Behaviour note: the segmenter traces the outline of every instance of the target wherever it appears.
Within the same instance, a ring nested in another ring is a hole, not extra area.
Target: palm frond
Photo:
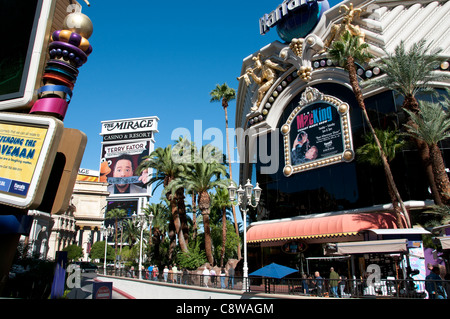
[[[448,111],[444,110],[441,104],[422,101],[420,103],[420,112],[417,114],[405,109],[411,118],[413,125],[405,124],[404,125],[407,129],[405,134],[413,137],[422,140],[429,145],[437,144],[439,142],[449,137],[450,137],[450,117]]]
[[[359,37],[353,35],[348,31],[342,34],[341,39],[333,42],[328,52],[331,58],[334,62],[342,67],[346,68],[348,58],[353,57],[357,61],[362,63],[367,62],[373,57],[368,50],[368,43],[360,43]]]
[[[448,79],[448,75],[434,72],[436,67],[445,59],[438,54],[443,50],[431,50],[431,44],[427,44],[425,39],[415,43],[407,50],[402,40],[392,53],[385,51],[386,56],[381,58],[378,62],[374,63],[374,66],[378,66],[386,75],[378,79],[367,80],[362,84],[366,87],[375,86],[385,87],[395,91],[404,96],[410,95],[415,96],[419,91],[428,89],[430,82]]]

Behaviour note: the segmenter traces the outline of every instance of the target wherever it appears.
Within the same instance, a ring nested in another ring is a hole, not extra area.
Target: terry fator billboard
[[[101,136],[103,137],[100,170],[100,182],[107,182],[110,197],[117,197],[117,198],[150,196],[150,186],[147,184],[150,173],[145,171],[141,174],[136,174],[136,169],[145,156],[147,156],[153,151],[155,142],[154,135],[157,131],[158,118],[154,116],[152,117],[137,118],[107,121],[102,121],[102,127]]]

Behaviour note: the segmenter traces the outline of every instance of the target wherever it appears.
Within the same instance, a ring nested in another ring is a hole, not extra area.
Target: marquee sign
[[[102,130],[101,135],[122,134],[127,135],[117,139],[123,139],[148,138],[148,136],[135,136],[132,134],[124,134],[127,133],[137,133],[142,132],[157,131],[157,124],[159,119],[156,117],[149,117],[147,118],[141,118],[120,120],[106,121],[102,121]]]
[[[349,110],[349,105],[334,97],[320,93],[317,89],[308,87],[302,95],[299,105],[293,110],[285,124],[280,128],[283,135],[283,141],[285,160],[285,166],[283,172],[287,176],[304,171],[342,162],[349,162],[353,160],[354,156]]]

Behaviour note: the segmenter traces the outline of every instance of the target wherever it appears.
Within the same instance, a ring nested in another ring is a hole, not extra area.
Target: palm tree
[[[429,221],[427,227],[432,226],[430,227],[434,227],[442,225],[446,225],[450,224],[450,206],[442,205],[435,205],[431,207],[428,210],[423,212],[423,213],[427,214],[431,214],[437,217],[439,219],[437,220],[433,220]]]
[[[383,148],[383,150],[386,155],[388,162],[390,162],[394,159],[396,154],[398,150],[402,149],[407,143],[402,139],[397,131],[387,130],[375,129],[376,134]],[[367,163],[374,166],[382,166],[383,164],[379,155],[378,147],[375,142],[372,134],[367,134],[363,137],[366,143],[356,150],[357,157],[358,161]],[[402,228],[401,218],[397,218],[397,227]],[[390,183],[387,181],[388,189],[390,187]],[[389,189],[389,193],[392,194],[393,190]]]
[[[219,209],[222,213],[222,246],[220,258],[220,267],[224,267],[224,260],[226,244],[227,236],[226,238],[227,229],[227,225],[226,227],[227,221],[226,214],[227,208],[231,207],[233,206],[229,199],[228,190],[220,188],[216,190],[216,194],[213,197],[213,206]]]
[[[419,113],[419,105],[416,96],[419,92],[430,89],[430,83],[441,80],[444,76],[440,75],[434,71],[436,66],[442,62],[443,58],[439,56],[441,49],[431,51],[430,45],[426,45],[426,40],[422,40],[412,45],[407,51],[403,41],[395,48],[393,53],[385,52],[386,56],[381,58],[376,64],[386,75],[378,79],[374,79],[366,82],[363,86],[378,86],[385,87],[398,93],[404,97],[402,108],[412,111],[415,115]],[[442,201],[437,190],[430,161],[429,150],[427,144],[420,140],[412,138],[419,152],[420,157],[425,170],[429,185],[432,192],[435,203],[439,205]],[[413,124],[409,119],[408,121],[409,126]]]
[[[130,219],[126,219],[124,220],[123,229],[123,240],[129,244],[130,248],[134,246],[134,245],[137,241],[140,235],[140,232],[135,222],[134,222]]]
[[[117,256],[118,238],[118,220],[121,219],[122,219],[127,216],[127,212],[125,209],[117,208],[113,208],[112,210],[108,211],[106,215],[106,219],[114,219],[115,225],[115,253]]]
[[[139,174],[146,169],[153,169],[157,173],[153,173],[148,183],[155,183],[156,187],[163,185],[165,189],[173,179],[177,178],[184,168],[181,164],[174,161],[172,146],[169,145],[165,148],[158,148],[148,156],[144,157],[142,162],[138,166],[136,171]],[[188,248],[183,231],[180,219],[178,206],[177,189],[170,192],[165,192],[167,200],[169,201],[173,221],[176,234],[177,234],[180,247],[183,252],[188,252]]]
[[[362,112],[364,118],[378,148],[385,173],[389,185],[390,195],[394,210],[397,215],[397,219],[403,213],[407,222],[407,227],[411,227],[409,214],[398,191],[386,156],[374,129],[371,123],[366,109],[362,92],[358,82],[355,62],[367,62],[373,57],[368,51],[368,43],[360,43],[359,37],[351,35],[348,31],[342,35],[340,40],[333,42],[329,51],[330,57],[338,64],[346,69],[349,75],[349,81],[354,93],[357,102]]]
[[[375,129],[376,134],[381,144],[389,162],[391,162],[395,157],[397,152],[403,148],[406,144],[397,131],[387,130]],[[363,137],[366,143],[357,150],[356,153],[358,156],[358,160],[368,163],[375,166],[379,165],[381,167],[382,163],[378,153],[378,148],[374,141],[373,134],[367,134]]]
[[[203,218],[203,223],[205,238],[205,250],[208,262],[213,265],[212,245],[209,221],[209,217],[211,204],[211,198],[209,191],[216,188],[226,188],[228,185],[228,180],[220,179],[221,175],[226,176],[226,167],[222,164],[216,161],[206,160],[203,158],[199,158],[191,164],[185,166],[185,171],[178,177],[172,180],[166,189],[169,191],[183,187],[190,192],[195,191],[198,195],[197,203]],[[202,154],[205,154],[205,145],[202,149]]]
[[[420,102],[420,111],[417,115],[413,111],[407,110],[406,111],[410,116],[412,124],[408,123],[404,125],[407,129],[406,134],[426,143],[428,145],[430,157],[432,165],[433,174],[436,182],[436,186],[444,205],[450,205],[450,184],[448,176],[445,170],[445,165],[438,143],[446,138],[450,137],[450,116],[448,112],[444,110],[440,104],[427,102]],[[448,102],[446,107],[448,110]]]
[[[170,222],[171,218],[168,206],[163,202],[158,203],[154,203],[148,204],[148,206],[144,208],[144,213],[148,215],[153,212],[154,217],[151,230],[151,243],[153,247],[153,261],[161,261],[160,246],[164,239],[168,230],[168,226]]]
[[[217,84],[215,89],[210,92],[211,99],[210,102],[222,102],[222,106],[224,110],[225,114],[226,136],[227,150],[229,160],[231,156],[229,143],[228,124],[228,113],[227,115],[228,102],[236,99],[236,93],[234,89],[229,87],[226,83],[221,85]],[[237,221],[235,208],[233,204],[232,208],[235,230],[238,237],[239,235],[239,229]],[[232,170],[232,166],[229,162],[229,171],[230,179],[233,180]],[[239,243],[238,248],[238,259],[242,258],[241,257],[241,249]]]

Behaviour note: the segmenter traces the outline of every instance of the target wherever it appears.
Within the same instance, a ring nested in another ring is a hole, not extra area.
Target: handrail
[[[263,277],[249,276],[248,291],[254,292],[284,294],[290,295],[341,298],[376,298],[409,299],[445,299],[450,298],[450,281],[406,279],[381,279],[371,282],[360,279],[349,279],[331,280],[326,278],[319,280],[315,279],[289,278],[278,279]],[[201,274],[176,272],[176,274],[159,274],[153,278],[147,271],[143,271],[142,278],[144,280],[163,282],[175,284],[221,289],[242,290],[243,277],[233,276],[205,276]],[[138,270],[107,268],[107,275],[131,278],[139,278]],[[103,269],[99,268],[98,272],[103,274]]]

